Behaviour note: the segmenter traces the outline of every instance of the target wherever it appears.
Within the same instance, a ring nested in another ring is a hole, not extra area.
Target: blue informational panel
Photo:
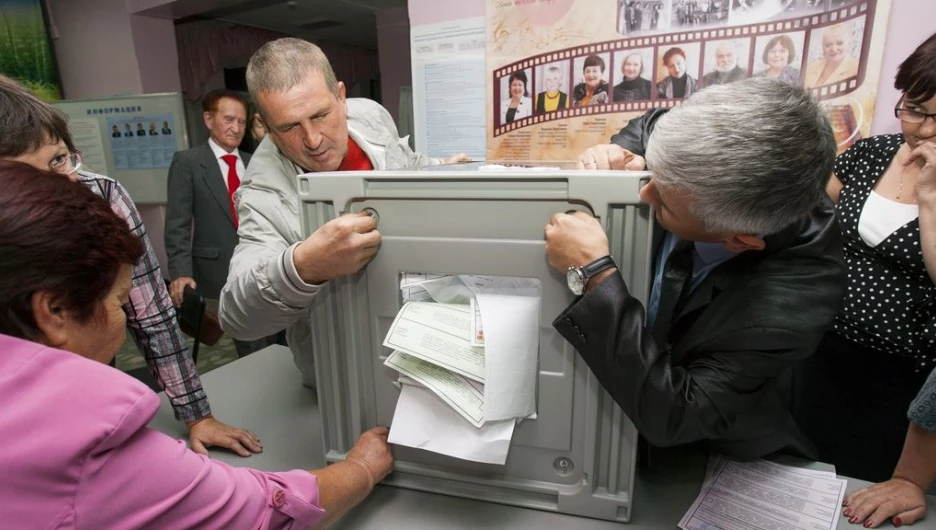
[[[70,132],[83,157],[83,169],[112,177],[124,185],[136,204],[165,204],[168,169],[176,151],[187,149],[189,145],[182,96],[177,93],[168,93],[89,100],[65,100],[53,103],[56,108],[68,115]]]

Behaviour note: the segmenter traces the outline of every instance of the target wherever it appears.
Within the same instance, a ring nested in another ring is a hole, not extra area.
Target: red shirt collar
[[[348,139],[347,153],[337,170],[338,171],[367,171],[375,169],[373,165],[366,154],[354,140],[353,140],[349,134]]]

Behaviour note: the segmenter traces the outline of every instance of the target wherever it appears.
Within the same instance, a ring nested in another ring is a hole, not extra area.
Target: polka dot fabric
[[[867,246],[858,234],[859,217],[870,193],[904,142],[903,135],[897,134],[877,136],[857,142],[836,160],[835,173],[843,184],[836,211],[844,239],[848,281],[846,296],[832,329],[841,336],[859,344],[887,353],[915,358],[915,371],[930,370],[936,362],[936,335],[934,326],[936,318],[936,290],[926,271],[920,245],[919,220],[915,219],[896,230],[874,248]]]

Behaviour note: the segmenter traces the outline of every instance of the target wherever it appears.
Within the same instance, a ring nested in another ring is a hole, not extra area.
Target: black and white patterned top
[[[857,142],[835,161],[835,173],[843,185],[836,210],[844,240],[848,279],[848,286],[845,300],[832,328],[836,333],[852,341],[885,353],[914,358],[916,370],[928,370],[936,364],[936,289],[927,272],[921,250],[918,218],[902,226],[872,249],[859,237],[858,226],[862,210],[872,190],[904,142],[903,134],[876,136]]]

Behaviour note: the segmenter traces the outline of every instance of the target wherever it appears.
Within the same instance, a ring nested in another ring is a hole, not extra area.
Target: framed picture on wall
[[[6,0],[0,4],[0,18],[4,23],[0,25],[0,42],[7,43],[0,47],[0,73],[15,79],[46,101],[58,100],[62,98],[62,91],[56,63],[49,36],[47,18],[44,8],[44,3],[40,0]]]

